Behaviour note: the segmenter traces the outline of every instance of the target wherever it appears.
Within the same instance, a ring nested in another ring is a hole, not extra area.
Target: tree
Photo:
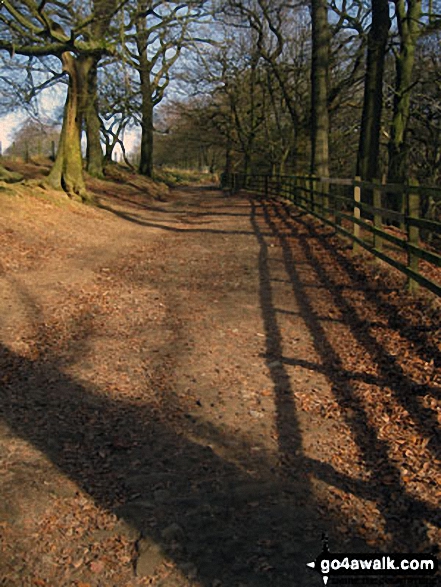
[[[124,141],[124,134],[126,130],[131,128],[140,120],[138,109],[139,103],[137,89],[133,81],[133,70],[122,60],[115,60],[99,71],[99,98],[98,107],[101,135],[105,145],[104,165],[111,161],[115,147],[119,145],[126,163],[131,166],[127,156]]]
[[[421,30],[421,20],[422,4],[421,0],[407,0],[407,10],[404,0],[395,0],[396,17],[400,41],[399,51],[395,55],[396,71],[393,114],[388,150],[389,154],[388,181],[392,183],[402,183],[406,179],[408,160],[408,144],[406,138],[410,114],[410,107],[416,46]],[[399,201],[393,201],[394,206],[399,209],[401,205]]]
[[[209,170],[211,174],[221,170],[225,148],[225,138],[222,133],[222,129],[217,127],[212,118],[213,112],[212,106],[205,98],[197,97],[189,101],[174,102],[164,106],[161,110],[159,127],[163,131],[157,135],[155,147],[155,165],[163,166],[170,166],[188,169]]]
[[[59,60],[55,58],[25,57],[18,55],[0,51],[0,92],[2,98],[0,104],[0,116],[19,110],[36,119],[40,116],[39,100],[40,94],[59,84],[63,81],[63,74],[59,72]],[[51,118],[58,119],[58,112]]]
[[[441,40],[441,32],[433,31],[432,33],[422,38],[419,45],[416,58],[419,74],[415,81],[415,85],[413,89],[413,98],[411,102],[409,126],[407,136],[411,169],[416,178],[422,183],[430,183],[434,185],[439,185],[441,178],[441,108],[439,98],[441,91],[441,57],[439,49]]]
[[[124,43],[124,55],[127,63],[137,71],[139,78],[140,101],[139,106],[139,117],[141,128],[141,148],[139,170],[142,175],[151,176],[153,172],[153,136],[154,132],[153,115],[154,108],[162,101],[171,79],[171,69],[178,59],[184,48],[194,47],[195,41],[191,33],[191,25],[206,14],[203,10],[206,0],[182,2],[163,2],[159,0],[137,0],[129,5],[128,22],[125,28]]]
[[[88,122],[88,147],[89,159],[93,162],[97,150],[96,133],[92,120],[95,113],[95,104],[96,88],[94,84],[97,64],[104,54],[111,54],[114,49],[107,36],[109,24],[121,5],[117,0],[96,0],[86,3],[78,1],[64,4],[54,1],[21,0],[13,3],[8,0],[3,0],[0,13],[0,50],[6,50],[12,55],[18,54],[29,58],[55,56],[62,62],[62,72],[67,74],[69,81],[61,134],[56,159],[48,178],[48,184],[57,189],[63,189],[73,197],[84,197],[86,192],[83,175],[80,139],[83,119]]]
[[[280,0],[271,1],[265,0],[226,0],[222,4],[218,17],[229,28],[240,32],[250,28],[253,35],[258,66],[257,71],[261,80],[260,85],[260,97],[264,104],[261,131],[253,141],[258,159],[263,166],[270,169],[274,173],[283,173],[288,165],[290,169],[301,169],[305,155],[309,150],[309,146],[305,144],[305,133],[308,127],[310,118],[309,99],[309,69],[310,57],[309,24],[307,20],[307,12],[302,4],[293,5]],[[243,76],[237,82],[245,88]]]
[[[330,39],[327,9],[327,0],[311,0],[312,42],[311,87],[311,173],[316,176],[329,177],[329,124],[328,101],[329,62],[330,52]]]
[[[383,76],[385,59],[389,30],[391,24],[389,16],[389,5],[388,0],[372,0],[372,19],[368,37],[363,106],[359,144],[357,167],[357,175],[366,180],[379,179],[379,149],[380,143],[381,117],[383,105]]]
[[[5,156],[18,156],[25,158],[36,156],[44,156],[48,157],[53,155],[53,147],[58,144],[60,133],[60,129],[51,124],[45,123],[33,118],[28,118],[15,133],[13,139],[13,143],[5,152]]]
[[[112,30],[111,25],[113,19],[123,5],[117,0],[92,0],[91,13],[88,21],[82,25],[82,39],[88,43],[98,40],[102,47],[96,47],[91,51],[83,48],[82,54],[79,58],[81,65],[80,72],[84,78],[79,99],[79,116],[84,120],[87,140],[87,150],[86,154],[87,170],[90,174],[96,177],[103,177],[103,156],[100,133],[101,125],[98,107],[98,68],[102,57],[110,53],[115,54],[117,45],[119,40],[118,29]]]

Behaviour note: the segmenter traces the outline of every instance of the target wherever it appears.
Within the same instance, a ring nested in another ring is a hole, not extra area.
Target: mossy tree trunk
[[[396,10],[400,40],[400,49],[396,57],[396,74],[393,117],[391,127],[390,140],[388,146],[389,158],[388,181],[392,183],[402,183],[406,180],[408,163],[408,153],[406,137],[410,112],[410,105],[416,45],[420,34],[421,0],[407,0],[407,12],[405,0],[397,0],[396,5]],[[395,198],[391,203],[396,210],[401,207],[401,202]]]
[[[85,198],[86,190],[84,181],[81,148],[81,131],[82,121],[80,105],[80,96],[85,90],[85,79],[78,59],[68,52],[64,52],[61,57],[63,69],[69,75],[69,84],[65,107],[62,127],[56,159],[48,177],[48,182],[53,188],[66,191],[69,196],[75,198]]]
[[[141,64],[145,60],[141,55],[141,63],[139,71],[141,84],[142,103],[141,108],[141,145],[140,154],[139,173],[148,177],[152,177],[153,171],[153,146],[154,139],[153,110],[152,91],[150,85],[150,68]]]
[[[153,99],[153,88],[151,82],[152,64],[147,55],[147,49],[149,42],[149,32],[147,28],[145,16],[138,18],[136,24],[137,36],[136,40],[139,58],[138,67],[138,71],[140,80],[141,98],[141,145],[140,152],[139,173],[148,177],[152,177],[153,171],[153,135],[154,131],[153,120],[153,110],[154,106]],[[144,0],[140,0],[138,6],[141,14],[147,14],[147,4]]]
[[[0,164],[0,181],[2,181],[6,183],[13,183],[22,181],[25,178],[22,174],[15,172],[10,171],[6,169],[3,165]]]
[[[364,96],[357,165],[357,175],[364,180],[371,180],[379,177],[379,156],[381,120],[383,101],[383,78],[386,49],[390,25],[389,8],[388,0],[372,0],[372,22],[368,37],[367,59],[364,88]]]
[[[115,54],[120,40],[114,37],[110,25],[113,18],[128,3],[115,0],[93,0],[90,4],[90,15],[86,17],[80,12],[72,10],[71,3],[26,0],[22,2],[2,2],[3,32],[7,31],[7,40],[0,38],[0,50],[8,51],[11,56],[17,54],[28,58],[37,57],[56,56],[62,60],[63,70],[69,75],[69,88],[65,106],[62,130],[58,150],[53,167],[46,182],[57,189],[62,189],[72,196],[85,196],[85,187],[82,168],[81,145],[82,122],[86,119],[87,125],[89,171],[96,175],[102,174],[102,153],[99,134],[100,130],[96,99],[97,93],[96,85],[97,65],[103,54]]]
[[[312,56],[311,81],[311,174],[324,177],[329,177],[329,128],[328,95],[329,50],[330,36],[326,0],[311,0],[312,33]]]
[[[102,57],[102,51],[98,49],[96,51],[87,53],[81,57],[81,64],[83,71],[83,77],[87,80],[86,91],[82,97],[82,115],[85,125],[87,144],[86,158],[87,170],[90,175],[100,178],[104,176],[104,157],[101,142],[101,122],[99,116],[98,93],[98,82],[97,77],[98,65]],[[118,0],[93,0],[93,10],[96,17],[91,24],[88,34],[89,40],[104,39],[108,36],[111,20],[118,10]],[[123,1],[120,6],[124,5]]]
[[[97,69],[100,56],[91,55],[84,57],[81,61],[81,65],[84,70],[83,75],[87,80],[86,92],[82,98],[82,107],[85,123],[87,146],[86,156],[87,166],[87,170],[90,175],[100,178],[104,177],[104,158],[101,143],[100,126],[101,126],[98,107],[97,78]]]

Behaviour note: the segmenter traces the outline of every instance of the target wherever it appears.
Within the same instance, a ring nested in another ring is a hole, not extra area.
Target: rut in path
[[[281,204],[246,196],[227,197],[218,191],[193,188],[176,192],[170,202],[159,204],[102,199],[102,207],[117,229],[117,239],[92,232],[74,260],[68,251],[45,265],[4,279],[16,295],[23,332],[19,341],[3,330],[0,358],[5,374],[2,399],[4,455],[9,477],[4,484],[4,562],[0,566],[8,585],[32,585],[34,578],[52,585],[273,586],[322,585],[322,578],[305,566],[320,552],[322,532],[327,532],[332,551],[425,551],[439,540],[439,430],[436,419],[439,408],[439,379],[425,365],[439,366],[437,350],[422,330],[415,340],[393,312],[396,299],[380,281],[367,282],[344,247],[296,211],[290,213]]]

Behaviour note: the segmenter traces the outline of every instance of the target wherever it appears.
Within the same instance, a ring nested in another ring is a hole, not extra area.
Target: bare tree
[[[404,0],[395,0],[396,18],[399,36],[399,48],[395,55],[396,73],[393,107],[393,116],[391,125],[390,140],[388,146],[389,156],[388,181],[392,183],[399,183],[405,180],[407,174],[408,156],[408,142],[406,137],[410,114],[411,93],[413,88],[413,75],[417,42],[422,28],[421,18],[422,14],[422,0],[408,0],[405,4]],[[400,207],[400,201],[394,201],[395,207]]]
[[[32,0],[23,0],[15,2],[4,0],[1,5],[0,18],[0,50],[8,51],[12,57],[16,54],[31,58],[53,56],[57,57],[62,63],[62,71],[68,75],[69,85],[64,113],[63,124],[56,160],[48,178],[48,183],[58,189],[63,189],[70,195],[76,197],[85,197],[85,187],[83,175],[80,139],[83,119],[88,121],[89,159],[94,162],[94,148],[97,153],[101,150],[99,142],[93,142],[97,137],[96,131],[93,127],[92,118],[95,114],[95,104],[96,88],[94,84],[97,64],[104,54],[112,53],[112,46],[107,36],[110,22],[122,5],[116,0],[107,1],[101,0],[86,3],[75,1],[65,4],[53,1],[39,2]]]
[[[37,156],[49,157],[53,156],[53,150],[58,143],[60,132],[59,126],[55,126],[49,122],[45,122],[32,117],[30,117],[23,122],[13,136],[13,142],[9,148],[5,151],[5,156],[19,156],[25,159],[31,158]]]
[[[328,100],[330,47],[330,34],[327,10],[327,0],[311,0],[312,42],[311,85],[311,174],[323,177],[329,177],[329,123]]]
[[[441,180],[441,105],[439,99],[441,92],[441,57],[439,49],[441,38],[441,32],[434,32],[421,39],[416,58],[419,74],[415,80],[416,84],[413,89],[413,98],[411,103],[409,127],[407,138],[409,142],[410,162],[412,170],[416,178],[422,183],[431,183],[438,186]]]
[[[205,0],[199,0],[183,2],[163,2],[159,0],[136,0],[128,5],[128,23],[125,28],[124,45],[124,57],[127,63],[137,71],[139,78],[140,99],[138,120],[141,126],[141,147],[139,172],[144,175],[151,176],[153,171],[153,137],[154,133],[153,110],[162,101],[171,80],[171,69],[182,53],[183,49],[193,47],[197,41],[192,33],[192,25],[207,14],[204,10]]]
[[[381,116],[383,105],[383,79],[384,65],[390,24],[388,0],[372,0],[372,21],[368,36],[368,43],[365,78],[363,108],[359,144],[357,167],[357,174],[364,179],[371,180],[379,177],[379,153],[381,122]]]

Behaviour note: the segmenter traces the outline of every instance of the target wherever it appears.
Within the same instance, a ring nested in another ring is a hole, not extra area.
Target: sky
[[[0,118],[0,135],[1,153],[4,154],[8,147],[12,145],[15,134],[23,123],[30,115],[21,109]],[[59,112],[64,103],[65,97],[65,88],[58,86],[58,91],[55,87],[42,93],[41,97],[40,110],[41,115],[40,120],[54,120],[54,116]],[[124,139],[125,148],[127,153],[131,151],[139,140],[139,132],[135,130],[133,131],[126,131]],[[115,154],[119,156],[121,153],[120,147],[115,147]]]
[[[64,102],[66,94],[66,86],[63,84],[57,84],[56,86],[50,87],[41,92],[38,101],[39,120],[44,121],[55,122],[57,116]],[[5,116],[0,117],[0,140],[2,147],[3,154],[12,143],[15,133],[30,115],[25,109],[19,109]]]
[[[12,113],[0,118],[0,142],[3,154],[6,150],[12,143],[14,131],[19,127],[21,123],[25,120],[26,116],[21,115],[18,113]]]

